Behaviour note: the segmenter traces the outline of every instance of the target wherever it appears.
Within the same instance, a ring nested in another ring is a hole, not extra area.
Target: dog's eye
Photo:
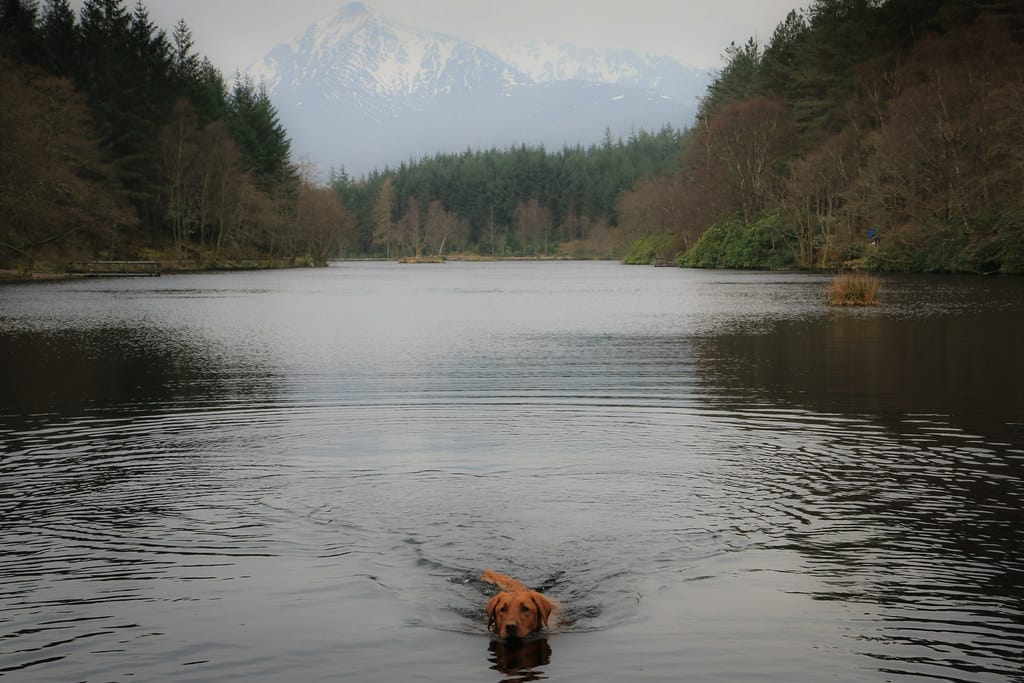
[[[508,611],[508,605],[502,605],[499,609],[499,611],[503,613]]]
[[[521,605],[521,611],[524,612],[528,612],[530,611],[530,607],[526,605]]]

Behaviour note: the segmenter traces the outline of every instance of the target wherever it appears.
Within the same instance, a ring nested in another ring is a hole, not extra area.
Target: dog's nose
[[[509,636],[516,636],[518,632],[518,625],[514,623],[506,624],[506,631]]]

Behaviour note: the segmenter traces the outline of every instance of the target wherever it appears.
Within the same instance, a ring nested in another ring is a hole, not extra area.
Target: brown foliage
[[[996,199],[1019,182],[1022,137],[1020,100],[1021,80],[1024,75],[1024,49],[996,24],[986,21],[946,36],[928,36],[917,45],[911,59],[901,70],[901,79],[907,85],[893,104],[892,120],[881,138],[880,153],[891,159],[890,176],[902,190],[909,219],[958,223],[969,231],[971,217],[991,214]]]
[[[0,262],[20,262],[22,269],[32,270],[42,250],[51,246],[72,249],[101,241],[108,247],[115,241],[118,228],[134,227],[136,220],[127,204],[118,193],[110,189],[112,173],[103,160],[95,139],[85,101],[74,90],[70,81],[15,67],[5,60],[0,60],[0,88],[5,102],[0,109],[0,231]]]
[[[829,305],[838,306],[868,306],[880,304],[878,295],[881,288],[881,282],[877,277],[864,273],[847,273],[838,276],[830,283],[826,290],[826,297]]]
[[[426,245],[429,250],[439,255],[444,254],[446,249],[450,251],[464,247],[469,235],[469,224],[466,220],[448,212],[440,201],[434,200],[428,206],[424,227]]]
[[[175,250],[181,257],[193,248],[212,252],[214,259],[241,240],[243,226],[256,212],[255,188],[251,177],[244,169],[240,152],[223,122],[216,121],[201,127],[191,106],[182,98],[177,102],[169,122],[161,132],[159,142],[166,180],[165,190],[168,222]]]
[[[620,227],[635,239],[645,235],[673,235],[673,249],[682,250],[689,248],[712,223],[736,215],[752,222],[759,212],[776,205],[783,191],[785,161],[792,147],[793,127],[789,109],[779,100],[760,97],[749,100],[729,103],[717,109],[712,117],[703,119],[699,128],[694,131],[681,163],[681,169],[674,174],[641,178],[630,191],[622,193],[617,204]]]
[[[340,243],[354,240],[354,223],[331,189],[303,183],[296,222],[298,227],[297,234],[298,248],[294,253],[304,251],[315,265],[320,266],[326,265],[329,255]]]
[[[686,231],[680,229],[685,225],[687,202],[681,186],[681,174],[674,174],[670,176],[647,176],[640,179],[631,191],[622,193],[616,206],[620,226],[634,238],[638,238],[648,234],[669,234],[681,231],[684,242],[688,242]]]
[[[531,198],[528,202],[519,202],[514,212],[514,224],[515,236],[521,248],[525,250],[529,245],[539,245],[546,252],[549,245],[548,240],[552,225],[551,212],[540,204],[536,198]]]
[[[841,259],[842,246],[854,239],[857,228],[863,221],[857,209],[849,204],[848,197],[850,190],[861,178],[863,171],[863,153],[862,142],[853,130],[848,130],[830,138],[792,163],[781,205],[785,208],[798,266],[805,268],[825,267],[829,264]]]
[[[1024,94],[1024,47],[993,19],[987,18],[944,36],[931,35],[919,41],[906,61],[894,71],[895,87],[882,124],[861,139],[861,149],[867,160],[859,182],[850,184],[845,211],[851,224],[879,223],[889,233],[877,255],[896,269],[916,268],[933,269],[983,269],[970,254],[985,251],[996,239],[998,230],[1024,224],[1021,196],[1024,180]]]
[[[792,118],[786,105],[779,100],[763,97],[730,103],[720,108],[708,124],[706,132],[707,139],[709,172],[717,185],[724,191],[724,205],[738,211],[749,224],[760,211],[774,205],[780,195],[783,182],[784,161],[791,154],[794,132]]]

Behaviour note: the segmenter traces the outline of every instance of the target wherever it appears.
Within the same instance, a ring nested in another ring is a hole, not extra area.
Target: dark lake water
[[[0,288],[0,678],[17,681],[612,681],[1024,681],[1024,280],[896,277],[885,281],[882,307],[844,311],[824,306],[824,276],[627,267],[609,263],[448,263],[440,267],[348,262],[317,270],[91,280]],[[476,577],[486,566],[508,573],[562,601],[566,618],[542,639],[514,649],[489,640],[482,611],[490,592]]]

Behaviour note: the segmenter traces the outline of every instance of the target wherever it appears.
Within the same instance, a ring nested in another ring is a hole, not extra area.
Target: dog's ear
[[[496,610],[500,601],[501,595],[500,593],[491,598],[486,607],[486,614],[488,618],[487,626],[489,630],[493,629],[496,624]]]
[[[540,616],[541,624],[546,628],[548,619],[554,608],[554,604],[542,594],[535,592],[533,592],[532,598]]]

